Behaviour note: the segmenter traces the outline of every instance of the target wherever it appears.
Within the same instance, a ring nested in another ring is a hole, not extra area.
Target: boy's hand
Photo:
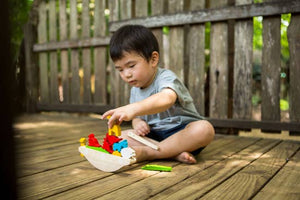
[[[101,118],[104,119],[106,119],[107,116],[111,116],[108,121],[108,127],[111,128],[115,124],[119,125],[124,121],[129,121],[133,119],[134,117],[134,113],[132,107],[131,109],[129,105],[125,106],[124,106],[111,110],[110,110],[104,113]]]
[[[140,119],[136,118],[138,119],[133,119],[136,121],[133,123],[133,127],[134,129],[136,134],[141,136],[145,136],[150,132],[150,128],[148,124],[144,121]]]

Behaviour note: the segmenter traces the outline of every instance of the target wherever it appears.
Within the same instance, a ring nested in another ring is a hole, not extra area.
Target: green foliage
[[[169,27],[165,26],[163,28],[163,34],[164,34],[168,35],[169,33]]]
[[[206,23],[205,24],[205,70],[207,73],[210,65],[210,34],[211,24],[212,23],[208,22]]]
[[[281,99],[280,100],[280,109],[284,111],[287,111],[289,108],[289,104],[287,100]]]
[[[9,0],[10,18],[10,22],[11,42],[11,48],[12,52],[11,53],[14,59],[15,60],[16,60],[23,37],[23,31],[22,29],[25,23],[27,22],[30,9],[31,6],[33,2],[33,0],[11,0],[10,2]]]
[[[254,17],[253,20],[253,49],[256,50],[261,50],[263,45],[262,34],[262,28],[263,30],[262,21],[262,17]]]
[[[261,103],[261,97],[258,95],[253,95],[252,98],[252,103],[255,107],[256,106]]]
[[[281,16],[281,57],[282,61],[285,65],[284,66],[285,68],[287,61],[288,63],[289,57],[289,48],[287,36],[287,29],[290,22],[291,14],[284,14],[282,15]]]

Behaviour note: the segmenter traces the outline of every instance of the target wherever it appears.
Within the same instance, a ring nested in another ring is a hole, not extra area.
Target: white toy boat
[[[86,159],[96,168],[102,171],[107,172],[113,172],[118,170],[123,167],[135,162],[135,160],[127,158],[117,156],[98,151],[88,148],[85,147],[87,146],[80,146],[79,148],[79,152],[83,154]]]
[[[86,141],[85,138],[81,138],[80,141],[81,145],[79,148],[79,152],[96,168],[105,172],[113,172],[118,170],[123,167],[131,164],[136,162],[135,155],[135,151],[129,147],[125,148],[122,149],[120,153],[122,157],[111,154],[106,153],[88,148],[85,145]],[[159,150],[158,146],[154,144],[139,136],[132,132],[131,131],[128,135],[132,138],[156,150]]]

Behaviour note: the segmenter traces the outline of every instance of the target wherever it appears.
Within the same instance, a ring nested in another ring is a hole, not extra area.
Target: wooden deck
[[[80,156],[78,151],[79,139],[93,133],[101,139],[107,131],[106,123],[92,116],[71,114],[46,113],[46,114],[26,115],[18,118],[14,126],[17,131],[15,137],[16,141],[19,199],[125,199],[201,199],[300,199],[300,142],[232,136],[217,135],[215,140],[198,157],[198,163],[194,165],[181,164],[175,161],[154,161],[150,164],[160,164],[174,167],[172,172],[166,172],[148,171],[139,169],[148,162],[144,162],[125,167],[114,173],[105,173],[94,168],[90,163]]]

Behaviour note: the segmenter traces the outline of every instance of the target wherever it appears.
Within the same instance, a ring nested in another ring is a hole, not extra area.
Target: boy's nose
[[[125,74],[126,77],[128,78],[132,77],[132,73],[127,71]]]

